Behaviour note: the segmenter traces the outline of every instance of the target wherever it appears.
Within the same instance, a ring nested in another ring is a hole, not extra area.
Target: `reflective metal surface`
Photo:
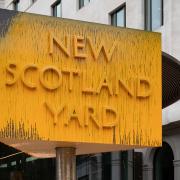
[[[56,148],[56,180],[76,180],[76,163],[75,148]]]

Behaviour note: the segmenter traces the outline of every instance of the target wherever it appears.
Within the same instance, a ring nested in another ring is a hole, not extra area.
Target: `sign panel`
[[[21,13],[16,14],[7,10],[5,15],[1,24],[0,51],[0,87],[1,91],[0,98],[1,105],[0,116],[0,137],[26,140],[55,141],[61,142],[111,144],[118,145],[119,149],[123,146],[139,147],[146,146],[161,146],[161,51],[160,34],[155,33],[96,24],[64,19]]]

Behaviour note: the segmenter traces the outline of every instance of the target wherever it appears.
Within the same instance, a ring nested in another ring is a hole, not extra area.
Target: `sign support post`
[[[76,180],[76,163],[75,148],[67,147],[64,148],[58,147],[56,149],[56,180]]]

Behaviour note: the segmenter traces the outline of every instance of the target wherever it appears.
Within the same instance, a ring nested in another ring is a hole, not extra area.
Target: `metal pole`
[[[75,148],[63,148],[57,147],[56,150],[56,180],[76,180],[76,163]]]

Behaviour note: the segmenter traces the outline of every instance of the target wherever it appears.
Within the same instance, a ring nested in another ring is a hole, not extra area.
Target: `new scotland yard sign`
[[[157,146],[161,145],[161,48],[160,35],[155,33],[96,24],[64,19],[0,10],[1,23],[0,26],[0,86],[1,91],[0,98],[1,105],[0,116],[0,137],[3,139],[10,138],[14,139],[64,142],[69,143],[107,145],[103,151],[108,151],[108,145],[112,145],[118,149],[123,149],[123,147],[138,147]]]

